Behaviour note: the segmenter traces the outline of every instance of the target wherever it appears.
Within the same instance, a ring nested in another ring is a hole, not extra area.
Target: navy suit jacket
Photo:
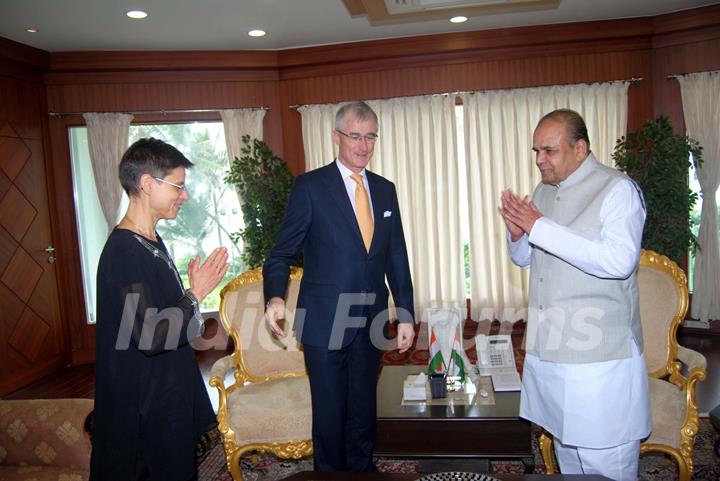
[[[275,245],[263,267],[265,300],[285,296],[288,283],[289,267],[303,251],[303,276],[301,282],[297,308],[306,311],[301,328],[296,313],[296,324],[301,342],[312,346],[338,348],[338,338],[334,334],[332,345],[330,341],[334,319],[338,330],[342,333],[341,346],[347,345],[361,326],[354,317],[369,314],[365,327],[374,321],[380,323],[375,329],[387,322],[388,289],[385,281],[386,276],[397,308],[410,314],[398,315],[400,321],[411,322],[414,314],[412,283],[396,191],[393,183],[382,177],[366,170],[374,217],[374,233],[369,253],[365,248],[355,214],[339,169],[334,162],[297,177]],[[339,303],[343,294],[356,294],[355,300],[367,305],[348,309]]]

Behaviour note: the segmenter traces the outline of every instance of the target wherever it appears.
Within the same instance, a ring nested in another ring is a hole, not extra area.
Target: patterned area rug
[[[260,453],[251,453],[241,458],[241,468],[246,481],[274,481],[283,479],[299,471],[313,470],[312,458],[297,461],[276,459],[272,454]],[[695,441],[694,458],[695,467],[692,481],[720,481],[720,459],[714,452],[713,444],[717,435],[708,418],[700,418],[700,429]],[[198,481],[231,481],[232,479],[227,469],[224,450],[218,431],[213,431],[204,437],[198,449]],[[675,481],[678,476],[677,466],[671,459],[660,454],[642,455],[640,460],[639,481]],[[421,465],[417,460],[378,458],[375,461],[377,471],[393,473],[418,473]],[[417,364],[426,365],[428,361],[428,350],[414,350],[403,354],[393,350],[384,354],[383,364],[388,365]],[[490,474],[523,473],[523,466],[520,461],[490,460]],[[536,466],[535,473],[545,473],[545,468],[539,452],[538,433],[534,434],[532,444]],[[516,348],[515,353],[516,363],[521,367],[525,352]],[[474,349],[467,349],[468,357],[475,363]]]
[[[242,470],[246,481],[274,481],[283,479],[297,472],[312,470],[313,464],[311,458],[298,461],[276,459],[273,455],[263,453],[252,453],[243,457],[241,461]],[[714,453],[713,444],[716,434],[708,419],[702,418],[700,424],[700,430],[696,438],[694,457],[695,469],[691,481],[720,481],[720,458]],[[678,476],[677,467],[672,460],[660,454],[642,455],[640,460],[639,481],[675,481]],[[202,458],[198,470],[200,481],[231,481],[232,479],[227,469],[224,450],[217,436],[212,446]],[[376,458],[376,467],[380,472],[397,473],[419,473],[420,463],[416,460]],[[503,460],[490,462],[490,474],[523,473],[523,466],[521,462]],[[536,464],[535,473],[544,473],[544,465],[538,449],[537,437],[533,437],[533,446]]]

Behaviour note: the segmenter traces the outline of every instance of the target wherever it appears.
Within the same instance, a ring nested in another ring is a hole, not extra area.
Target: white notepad
[[[409,375],[403,383],[403,401],[418,401],[427,399],[425,386],[427,378],[427,376],[423,373],[416,375]]]
[[[491,375],[494,391],[498,392],[507,391],[521,391],[521,380],[518,372],[514,369],[510,370],[506,370],[494,372]]]

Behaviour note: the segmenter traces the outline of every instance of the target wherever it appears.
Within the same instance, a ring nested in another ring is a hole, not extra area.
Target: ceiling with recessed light
[[[720,3],[706,0],[257,0],[0,0],[0,36],[51,52],[113,50],[275,50],[327,44],[441,33],[596,20],[651,16]],[[136,9],[147,11],[149,17],[139,20],[128,19],[125,12]],[[453,24],[448,21],[454,15],[466,15],[469,21]],[[254,28],[268,32],[263,37],[249,37],[248,32]],[[38,29],[36,33],[27,32],[28,27]]]

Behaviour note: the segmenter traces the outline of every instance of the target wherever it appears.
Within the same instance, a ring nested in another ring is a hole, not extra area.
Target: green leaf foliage
[[[257,139],[252,139],[246,134],[243,139],[242,157],[234,159],[224,180],[235,187],[242,201],[242,209],[245,227],[231,236],[235,242],[240,237],[244,244],[242,258],[247,268],[254,268],[262,265],[273,246],[285,212],[294,179],[286,163],[272,152],[265,142]]]
[[[667,117],[661,116],[656,119],[647,121],[639,132],[632,132],[618,140],[612,157],[618,168],[635,180],[643,192],[647,210],[647,215],[642,242],[643,248],[653,250],[665,255],[678,263],[687,252],[697,246],[697,239],[693,233],[690,213],[697,200],[697,194],[690,190],[688,183],[691,154],[696,166],[702,163],[702,147],[693,139],[675,133]]]

